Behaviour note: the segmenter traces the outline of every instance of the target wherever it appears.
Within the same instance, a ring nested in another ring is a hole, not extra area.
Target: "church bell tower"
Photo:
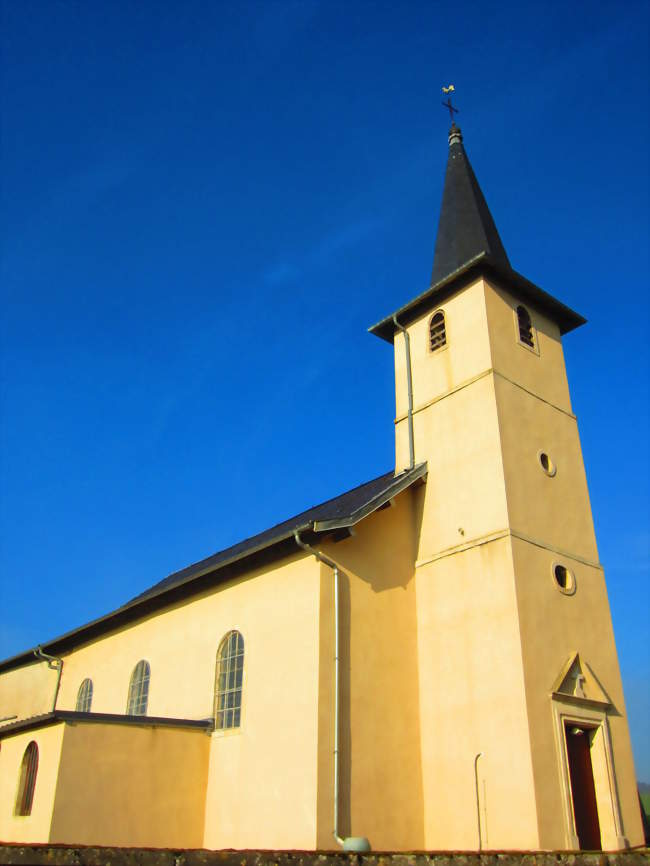
[[[424,792],[426,848],[620,849],[643,841],[626,713],[603,571],[598,555],[576,417],[572,410],[561,338],[586,322],[584,318],[514,270],[465,151],[461,131],[453,122],[430,288],[369,330],[394,346],[396,394],[395,440],[396,473],[426,461],[429,472],[419,500],[419,541],[415,566],[421,742]]]

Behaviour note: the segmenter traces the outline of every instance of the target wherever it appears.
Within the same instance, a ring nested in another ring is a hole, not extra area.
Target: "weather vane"
[[[455,92],[455,88],[453,84],[446,86],[448,87],[443,86],[441,91],[445,94],[448,94],[448,98],[446,102],[443,101],[441,104],[449,110],[450,118],[453,126],[454,122],[454,113],[458,113],[460,111],[452,105],[450,93]]]

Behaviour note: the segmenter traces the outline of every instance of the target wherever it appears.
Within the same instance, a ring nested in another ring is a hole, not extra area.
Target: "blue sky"
[[[639,777],[650,781],[648,654],[649,573],[648,390],[648,5],[644,2],[505,3],[101,2],[2,2],[2,182],[0,514],[0,656],[7,657],[100,615],[177,569],[393,466],[393,378],[391,348],[364,331],[428,285],[446,157],[448,120],[441,106],[440,85],[455,83],[465,144],[514,267],[588,318],[590,324],[565,338],[565,350],[574,408],[578,416],[601,559],[605,567]]]

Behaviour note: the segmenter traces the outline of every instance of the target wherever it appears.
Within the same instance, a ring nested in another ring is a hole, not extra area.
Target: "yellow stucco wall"
[[[320,567],[313,557],[299,556],[233,585],[210,600],[210,627],[221,633],[231,627],[239,629],[245,639],[244,684],[241,729],[230,732],[216,732],[211,739],[204,847],[314,848],[316,843],[317,754],[318,718],[318,629],[320,590]],[[210,656],[214,680],[214,649]]]
[[[601,834],[604,848],[619,848],[630,833],[638,845],[641,841],[636,787],[619,670],[604,579],[598,556],[577,423],[571,408],[560,335],[557,326],[527,303],[534,330],[535,351],[519,343],[513,295],[486,283],[486,299],[509,520],[512,542],[525,685],[541,847],[565,847],[576,843],[567,822],[569,792],[563,791],[561,771],[564,734],[551,705],[550,688],[570,653],[579,651],[581,658],[590,665],[614,707],[603,716],[601,738],[606,727],[611,737],[615,777],[607,778],[603,758],[601,776],[595,780],[601,814]],[[571,568],[578,584],[574,595],[560,593],[551,570],[556,562]],[[545,451],[555,464],[556,474],[551,478],[541,469],[538,452]],[[620,801],[625,832],[617,833],[612,813],[617,810]],[[592,755],[596,777],[598,753]]]
[[[416,461],[427,460],[429,469],[417,558],[421,560],[441,552],[506,529],[508,521],[493,376],[485,376],[466,387],[449,395],[416,415],[414,420]]]
[[[490,343],[488,334],[484,284],[482,279],[478,279],[469,286],[446,299],[437,307],[433,308],[408,326],[410,341],[414,405],[417,410],[431,399],[449,392],[491,366]],[[395,337],[395,366],[396,418],[402,417],[407,412],[406,363],[403,334],[397,333]],[[447,343],[445,347],[432,354],[429,349],[429,321],[438,308],[444,311],[446,320]]]
[[[204,843],[208,847],[287,847],[295,844],[313,848],[316,832],[316,767],[318,700],[318,632],[319,570],[315,561],[299,556],[222,585],[79,648],[65,656],[58,709],[74,709],[79,685],[86,676],[94,681],[92,712],[125,713],[130,674],[138,660],[145,657],[151,665],[148,716],[207,718],[213,715],[216,655],[220,639],[231,629],[239,629],[245,640],[243,716],[241,729],[237,733],[215,734],[211,742]]]
[[[278,623],[278,618],[291,622],[291,608],[286,603],[286,597],[300,599],[306,590],[305,573],[309,574],[309,567],[296,561],[289,561],[222,584],[80,647],[64,656],[64,666],[57,709],[74,710],[79,686],[86,676],[93,680],[92,712],[125,713],[129,682],[133,668],[141,658],[149,661],[151,669],[147,715],[195,719],[208,718],[213,715],[216,655],[221,638],[231,629],[240,629],[245,639],[246,663],[259,652],[276,651],[276,646],[259,645],[258,635],[283,642],[278,650],[284,649],[286,638],[269,631],[265,611]],[[317,591],[315,581],[310,591],[315,595]],[[253,597],[261,599],[256,604]]]
[[[526,301],[522,302],[530,314],[536,349],[531,349],[519,342],[516,309],[519,302],[510,292],[487,280],[484,284],[492,367],[503,376],[515,381],[532,393],[567,412],[572,412],[562,344],[558,326]]]
[[[509,522],[513,530],[547,545],[597,563],[598,555],[576,419],[534,397],[511,382],[496,376],[495,381],[508,507]],[[555,464],[556,474],[550,478],[541,468],[538,456],[540,451],[547,453]]]
[[[571,648],[592,654],[617,700],[596,738],[610,737],[618,782],[626,792],[619,797],[625,833],[639,839],[636,791],[610,616],[598,556],[576,420],[572,413],[559,328],[527,302],[536,341],[533,350],[519,343],[515,296],[489,281],[479,280],[439,304],[446,316],[447,346],[432,353],[428,345],[428,327],[434,308],[409,326],[413,378],[415,461],[428,460],[429,476],[423,497],[417,573],[417,600],[420,694],[426,840],[427,847],[476,847],[479,842],[476,784],[471,761],[478,753],[480,830],[489,847],[567,846],[576,843],[566,834],[566,801],[549,688]],[[405,340],[400,333],[395,338],[396,396],[396,465],[402,469],[408,461]],[[575,597],[564,596],[553,586],[551,564],[568,556],[588,574]],[[623,841],[605,814],[616,800],[603,792],[614,777],[596,780],[604,844],[619,848]],[[564,611],[584,609],[564,621],[546,630],[550,601]],[[541,470],[538,452],[547,452],[558,470],[552,479]],[[606,774],[604,749],[594,756],[594,775]]]
[[[433,309],[410,325],[414,404],[415,460],[428,462],[428,478],[356,526],[353,537],[325,544],[322,551],[340,567],[341,665],[339,833],[369,836],[374,849],[574,847],[558,699],[551,698],[551,686],[571,652],[580,652],[614,708],[592,707],[594,772],[605,847],[641,840],[629,736],[604,581],[598,558],[576,420],[572,414],[559,329],[529,305],[535,336],[534,351],[519,344],[514,296],[481,278],[444,301],[448,345],[436,353],[429,352],[428,328]],[[242,724],[237,730],[208,735],[92,724],[67,728],[61,753],[62,725],[36,732],[48,745],[38,809],[30,820],[12,818],[18,762],[31,736],[19,734],[4,741],[0,755],[0,839],[47,840],[58,764],[62,753],[52,831],[58,841],[248,848],[333,848],[333,572],[309,553],[297,553],[212,588],[66,653],[58,708],[74,710],[79,685],[85,677],[93,678],[93,712],[124,713],[131,670],[141,658],[151,663],[148,715],[193,718],[212,717],[217,646],[229,629],[240,630],[245,642]],[[0,706],[25,715],[49,710],[56,675],[41,662],[0,677]],[[397,471],[408,465],[405,339],[395,338]],[[551,565],[566,561],[577,575],[577,593],[564,596],[553,582]],[[136,823],[127,804],[143,797],[153,801],[144,821]],[[558,471],[550,479],[539,466],[538,451],[548,452]],[[84,808],[93,809],[83,840],[75,827]],[[85,802],[78,780],[98,764]],[[179,773],[178,791],[168,792],[165,772]]]
[[[552,564],[559,558],[552,552],[518,539],[513,539],[515,569],[518,577],[518,614],[520,620],[530,734],[539,812],[540,842],[544,848],[564,848],[569,843],[558,751],[558,733],[552,711],[551,690],[555,680],[570,655],[578,650],[582,664],[589,665],[600,686],[611,702],[613,708],[606,713],[611,739],[616,782],[611,792],[608,778],[597,779],[596,788],[609,812],[613,807],[612,798],[620,800],[623,834],[633,846],[642,844],[643,838],[636,789],[636,783],[624,701],[604,579],[602,570],[567,557],[561,559],[575,574],[576,590],[575,595],[566,595],[559,591],[552,575]],[[604,847],[611,850],[618,847],[613,819],[601,813],[601,831]],[[589,716],[589,705],[580,710]]]
[[[7,842],[47,842],[50,838],[50,832],[64,731],[64,724],[60,724],[6,736],[0,742],[0,840]],[[14,812],[23,756],[28,745],[32,741],[36,742],[39,752],[38,767],[31,816],[15,816]]]
[[[34,659],[34,663],[0,673],[0,719],[13,716],[21,719],[50,712],[52,708],[56,684],[57,671],[48,669],[46,662],[38,662]]]
[[[175,836],[176,844],[204,844],[208,847],[314,847],[316,837],[320,568],[314,558],[297,553],[295,557],[229,582],[65,654],[58,709],[74,710],[79,685],[86,676],[94,681],[92,712],[124,713],[131,670],[140,658],[146,658],[151,666],[148,715],[204,719],[213,715],[216,654],[220,639],[234,627],[244,635],[245,652],[242,724],[240,730],[205,737],[210,746],[206,767],[209,771],[204,829],[198,841],[191,823],[186,822],[188,843]],[[97,728],[75,728],[68,741],[62,774],[61,803],[55,826],[58,841],[72,838],[73,814],[82,804],[71,797],[78,765],[72,756],[76,753],[92,767]],[[127,773],[128,763],[120,770],[125,737],[131,742],[133,729],[109,726],[102,775]],[[130,824],[123,833],[101,810],[91,827],[94,841],[108,843],[118,833],[122,844],[159,844],[135,840]],[[143,830],[150,840],[154,825],[150,822]],[[104,821],[106,836],[97,839]],[[172,823],[163,822],[170,833]]]
[[[340,566],[341,656],[341,798],[339,816],[341,835],[367,836],[376,850],[399,850],[422,847],[424,840],[417,664],[417,630],[413,568],[418,520],[412,489],[396,497],[393,506],[377,512],[355,527],[355,536],[342,542],[324,544],[323,551]],[[333,570],[323,566],[321,605],[321,671],[325,674],[321,691],[322,737],[320,742],[319,791],[331,791],[333,737],[332,724],[333,704],[331,686],[333,682]],[[319,812],[318,846],[332,849],[332,799],[323,795]]]
[[[425,841],[425,848],[478,848],[480,816],[482,845],[506,848],[535,847],[538,835],[514,577],[510,543],[506,489],[484,281],[480,280],[440,304],[446,318],[447,347],[431,353],[427,334],[433,309],[409,326],[413,377],[415,461],[427,460],[429,471],[426,487],[416,495],[422,500],[416,569],[418,660]],[[398,466],[403,465],[408,455],[404,340],[395,342],[397,402],[396,447]],[[482,752],[477,764],[479,795],[478,809],[474,760]]]
[[[54,843],[166,847],[202,847],[204,814],[210,738],[204,731],[94,723],[66,724],[49,841]]]
[[[425,563],[417,570],[417,598],[422,746],[422,767],[425,797],[425,848],[475,849],[479,847],[479,811],[483,847],[506,848],[535,848],[537,843],[536,810],[530,751],[514,579],[509,538],[503,538]],[[477,808],[475,761],[478,754],[479,803]]]
[[[417,556],[419,560],[507,528],[507,508],[494,380],[492,372],[484,283],[480,279],[439,305],[446,315],[447,346],[433,353],[429,350],[428,328],[433,310],[422,316],[409,326],[413,386],[415,462],[427,461],[429,469]],[[396,335],[395,346],[396,387],[397,392],[396,443],[397,470],[408,464],[408,426],[406,418],[406,377],[404,336]]]

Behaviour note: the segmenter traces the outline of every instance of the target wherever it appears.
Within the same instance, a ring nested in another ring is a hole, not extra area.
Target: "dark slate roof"
[[[51,654],[63,652],[174,601],[181,594],[199,592],[218,581],[227,579],[233,575],[233,568],[254,567],[258,556],[265,552],[286,556],[294,553],[299,549],[294,538],[294,532],[304,533],[302,540],[317,544],[324,534],[342,530],[354,525],[426,475],[428,464],[422,463],[397,475],[391,471],[323,503],[312,507],[279,524],[170,575],[114,611],[104,616],[44,644],[40,648]],[[0,662],[0,671],[26,664],[34,660],[34,649]]]
[[[394,313],[369,328],[370,332],[392,343],[396,329],[393,317],[404,327],[480,275],[492,276],[505,288],[510,290],[525,302],[529,302],[556,322],[562,335],[585,323],[584,318],[512,269],[495,224],[463,146],[460,129],[453,124],[449,136],[449,151],[430,287]]]
[[[453,124],[449,136],[449,150],[433,265],[431,284],[437,284],[481,254],[489,255],[495,263],[509,268],[510,263],[491,214],[463,146],[461,130]]]
[[[169,576],[133,599],[129,605],[159,594],[169,588],[186,582],[199,575],[216,569],[235,560],[285,539],[293,537],[293,532],[310,530],[317,532],[331,531],[351,526],[381,506],[426,473],[426,464],[421,464],[409,472],[404,472],[397,476],[390,472],[332,499],[311,508],[273,527],[234,545]]]
[[[191,720],[187,719],[116,714],[83,712],[55,710],[55,711],[19,720],[0,726],[0,739],[24,731],[50,726],[61,722],[84,723],[125,724],[135,726],[162,726],[210,731],[214,728],[214,719]]]

